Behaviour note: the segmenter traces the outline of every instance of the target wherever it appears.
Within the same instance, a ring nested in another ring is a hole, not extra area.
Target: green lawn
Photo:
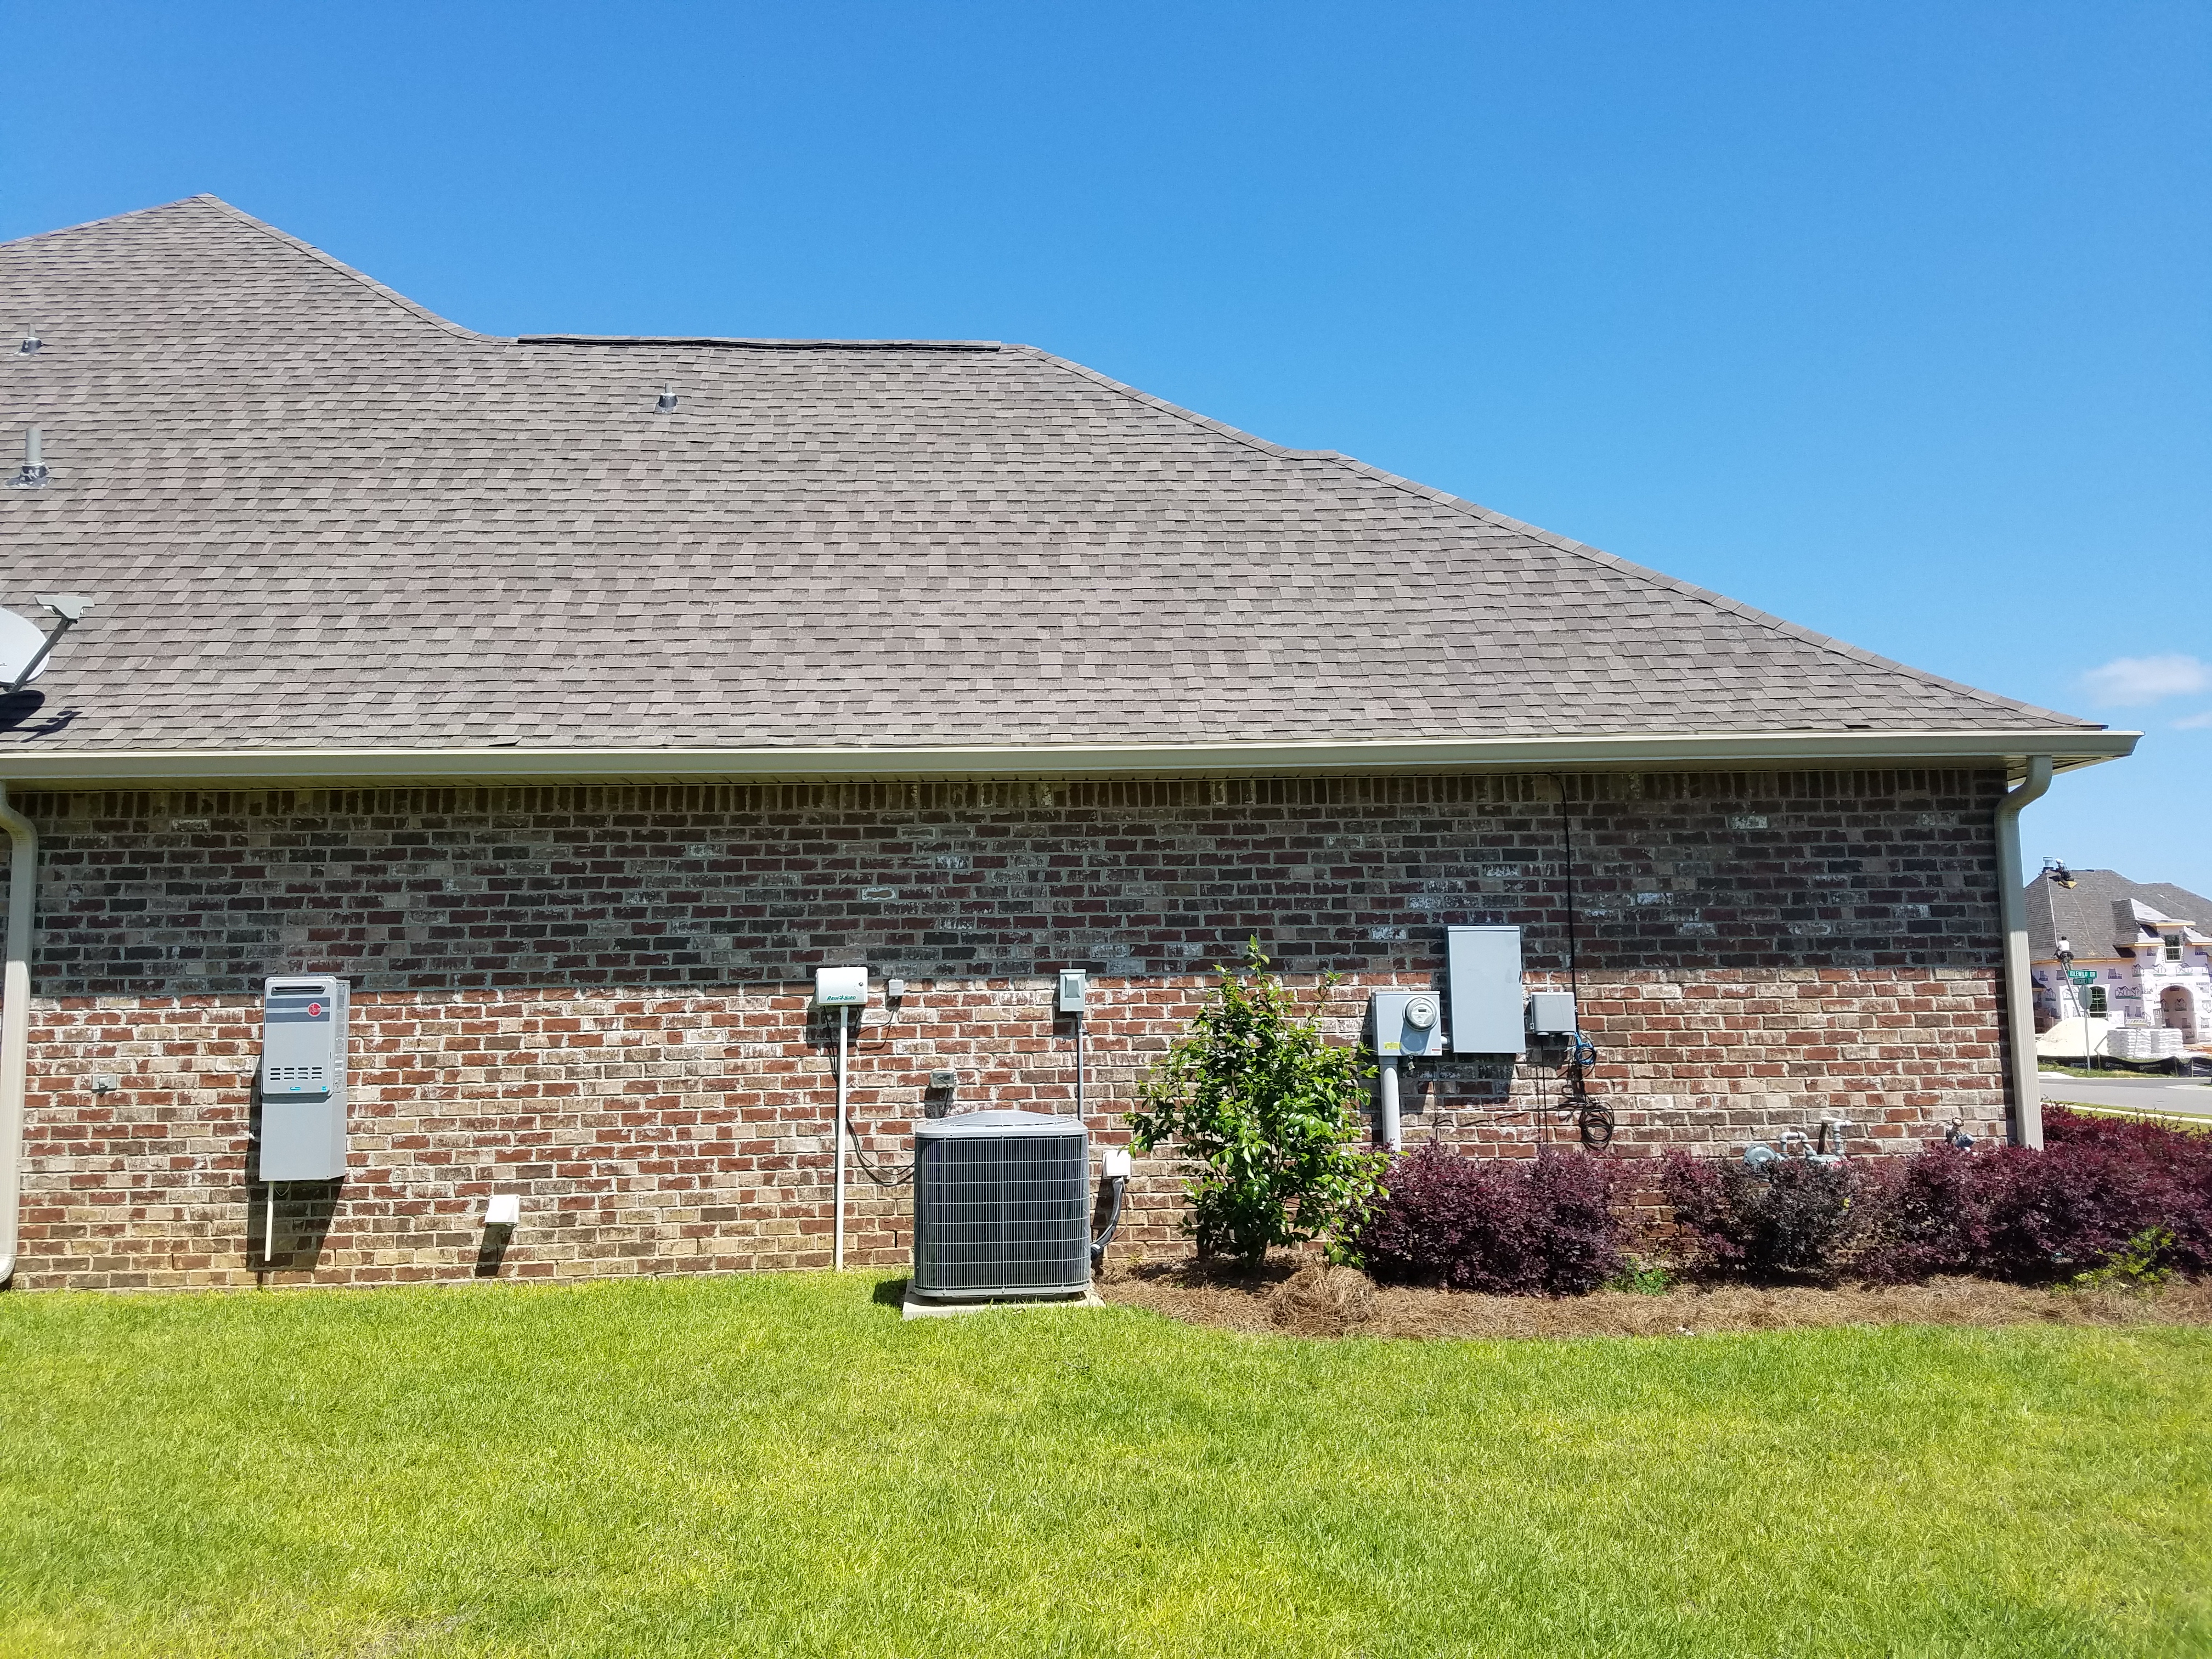
[[[2118,1655],[2212,1652],[2212,1331],[2160,1328],[1853,1330],[1553,1345],[1240,1339],[1118,1309],[902,1323],[857,1275],[639,1281],[586,1286],[0,1299],[0,1653],[9,1655]]]

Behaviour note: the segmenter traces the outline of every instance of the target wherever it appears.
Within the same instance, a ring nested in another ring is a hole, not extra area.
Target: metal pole
[[[1077,1066],[1076,1113],[1079,1124],[1084,1121],[1085,1073],[1085,1016],[1079,1011],[1075,1017],[1075,1037]]]
[[[48,634],[40,647],[24,666],[13,681],[0,691],[0,696],[12,695],[27,684],[47,656],[52,652],[62,638],[75,624],[73,618],[63,617],[57,627]]]
[[[847,1039],[848,1009],[839,1006],[838,1050],[836,1095],[836,1127],[834,1191],[834,1269],[842,1271],[844,1266],[847,1122]]]

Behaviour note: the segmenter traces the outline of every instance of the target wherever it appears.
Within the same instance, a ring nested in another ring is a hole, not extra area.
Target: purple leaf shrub
[[[2054,1108],[2046,1114],[2045,1149],[2000,1147],[1966,1153],[1940,1143],[1910,1157],[1822,1167],[1791,1159],[1754,1173],[1736,1158],[1705,1159],[1673,1152],[1662,1164],[1661,1185],[1687,1245],[1692,1267],[1709,1274],[1828,1279],[1847,1275],[1877,1283],[1912,1283],[1941,1274],[1971,1274],[2026,1283],[2051,1283],[2108,1265],[2136,1240],[2157,1231],[2171,1237],[2158,1250],[2156,1266],[2198,1274],[2212,1270],[2212,1137],[2150,1123],[2094,1118]]]
[[[1359,1241],[1369,1273],[1380,1282],[1441,1286],[1499,1294],[1573,1295],[1594,1289],[1625,1269],[1621,1228],[1612,1213],[1613,1182],[1610,1166],[1580,1152],[1545,1152],[1534,1160],[1469,1159],[1428,1145],[1393,1161],[1383,1178],[1388,1193]]]
[[[1758,1280],[1829,1280],[1843,1271],[1863,1229],[1864,1215],[1856,1202],[1868,1183],[1864,1172],[1853,1163],[1817,1164],[1803,1160],[1784,1160],[1755,1172],[1736,1159],[1698,1159],[1676,1151],[1662,1164],[1661,1186],[1691,1247],[1692,1267],[1709,1273],[1739,1273]]]

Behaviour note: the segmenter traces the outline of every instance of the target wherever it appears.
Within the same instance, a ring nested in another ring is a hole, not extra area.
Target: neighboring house
[[[815,968],[866,963],[878,977],[853,1053],[853,1118],[878,1175],[896,1171],[918,1116],[989,1103],[1072,1109],[1074,1026],[1051,1010],[1054,970],[1090,969],[1090,1127],[1116,1135],[1139,1079],[1252,938],[1309,984],[1331,974],[1330,1029],[1352,1041],[1370,990],[1436,982],[1449,923],[1518,924],[1532,984],[1577,987],[1623,1156],[1732,1147],[1840,1116],[1875,1149],[2007,1127],[2005,985],[2010,816],[2048,773],[2128,753],[2133,737],[1917,672],[1338,454],[1280,448],[1030,347],[985,343],[485,336],[456,326],[226,204],[204,197],[0,246],[4,441],[40,428],[46,475],[0,493],[7,605],[67,591],[98,599],[33,686],[0,706],[0,781],[39,844],[11,937],[29,939],[21,1283],[100,1286],[618,1273],[825,1265],[830,1256],[833,1024],[809,1010]],[[270,1194],[255,1160],[263,977],[313,971],[352,983],[350,1161],[343,1182]],[[1516,1153],[1573,1134],[1548,1073],[1408,1062],[1407,1133]],[[902,1261],[911,1198],[855,1176],[852,1260]],[[1132,1237],[1171,1237],[1170,1166],[1143,1164]],[[503,1257],[482,1223],[492,1193],[521,1200]]]
[[[2212,901],[2169,884],[2136,884],[2110,870],[2048,871],[2028,884],[2027,915],[2039,1027],[2087,1019],[2091,1045],[2114,1028],[2149,1027],[2179,1030],[2189,1047],[2212,1042]],[[2070,950],[2073,973],[2094,977],[2069,979],[2060,973],[2060,950]],[[2075,1041],[2067,1052],[2087,1052]]]

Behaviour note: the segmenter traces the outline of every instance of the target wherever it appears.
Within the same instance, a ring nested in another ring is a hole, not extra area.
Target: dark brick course
[[[1615,969],[1974,967],[1995,959],[1994,771],[1010,784],[158,793],[28,796],[46,844],[38,988],[47,995],[251,992],[271,971],[340,971],[368,990],[702,985],[796,980],[822,963],[859,959],[919,975],[1024,975],[1069,965],[1130,973],[1186,971],[1237,954],[1254,935],[1292,970],[1407,973],[1434,967],[1439,927],[1461,921],[1522,924],[1533,967],[1564,966],[1571,835],[1581,964]]]

